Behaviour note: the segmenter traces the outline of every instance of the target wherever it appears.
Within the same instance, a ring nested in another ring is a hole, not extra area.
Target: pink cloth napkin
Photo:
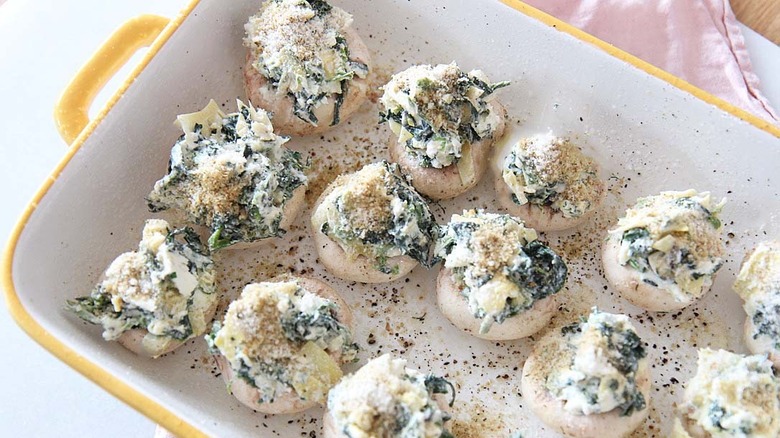
[[[768,102],[760,92],[758,78],[753,71],[741,32],[728,0],[525,0],[528,4],[571,24],[751,113],[776,124],[780,121]]]

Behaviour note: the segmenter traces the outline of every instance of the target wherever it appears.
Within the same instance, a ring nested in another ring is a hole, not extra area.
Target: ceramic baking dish
[[[729,290],[743,252],[761,239],[780,237],[780,176],[780,132],[777,128],[557,20],[516,1],[333,0],[354,15],[356,28],[374,54],[377,85],[388,79],[390,74],[414,63],[442,63],[456,60],[464,69],[481,68],[494,80],[512,80],[512,85],[499,93],[511,116],[510,129],[499,150],[518,137],[547,130],[573,137],[600,160],[610,188],[605,207],[589,224],[573,232],[542,236],[565,257],[571,271],[560,312],[550,326],[570,321],[594,306],[631,315],[637,322],[653,363],[652,411],[638,436],[665,436],[681,386],[692,374],[697,348],[707,345],[745,352],[739,333],[744,318],[738,298]],[[317,436],[322,409],[292,416],[265,416],[244,408],[229,395],[199,338],[157,361],[138,358],[114,343],[103,342],[96,327],[86,325],[62,309],[65,300],[88,292],[115,255],[134,248],[147,213],[144,197],[165,170],[170,147],[179,134],[173,122],[177,114],[201,109],[212,97],[232,111],[236,97],[243,97],[241,79],[243,22],[258,8],[257,0],[196,0],[172,20],[143,16],[128,23],[101,49],[66,92],[56,114],[62,134],[74,144],[24,212],[5,251],[2,280],[10,310],[23,329],[57,357],[155,421],[181,436]],[[247,282],[290,271],[323,278],[339,288],[355,310],[362,361],[386,351],[407,358],[413,366],[447,376],[459,389],[451,427],[457,436],[553,435],[524,407],[517,372],[530,351],[534,339],[500,343],[481,341],[460,333],[439,314],[431,291],[435,274],[418,267],[407,280],[376,286],[355,285],[334,279],[320,268],[307,234],[308,208],[287,236],[249,251],[220,252],[221,287],[229,299]],[[598,249],[606,229],[637,196],[692,187],[731,199],[723,214],[729,257],[711,292],[702,302],[674,314],[647,314],[623,301],[602,279]],[[310,202],[335,175],[382,157],[387,128],[377,125],[376,104],[367,104],[351,122],[322,137],[295,139],[289,144],[313,157]],[[101,85],[138,46],[152,43],[149,54],[97,118],[87,125],[86,109]],[[440,223],[464,208],[496,209],[490,174],[471,194],[433,207]]]

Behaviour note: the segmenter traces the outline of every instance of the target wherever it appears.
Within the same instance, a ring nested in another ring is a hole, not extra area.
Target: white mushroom
[[[378,283],[392,281],[408,274],[421,261],[412,257],[407,249],[397,246],[393,242],[403,239],[409,246],[418,245],[418,257],[426,257],[433,238],[435,222],[424,200],[416,193],[396,167],[385,162],[370,164],[352,174],[342,175],[329,185],[316,202],[311,219],[312,230],[320,261],[332,274],[344,279],[366,283]],[[369,232],[373,236],[381,236],[388,242],[382,243],[363,240],[358,236]],[[334,233],[345,228],[355,236],[350,239],[339,239]],[[389,235],[388,222],[398,228],[393,235]],[[399,197],[399,189],[405,193],[404,198]],[[329,233],[322,231],[326,227]]]
[[[437,438],[444,436],[447,417],[444,411],[442,396],[437,398],[436,394],[446,394],[451,403],[455,402],[454,388],[449,382],[442,378],[420,372],[406,367],[406,361],[386,354],[368,362],[354,374],[346,376],[331,390],[328,399],[328,405],[323,420],[324,438],[360,437],[365,438],[373,437],[394,438],[408,437]]]
[[[713,350],[706,348],[698,351],[698,361],[696,375],[687,383],[682,402],[678,403],[680,418],[676,423],[673,436],[677,438],[747,437],[756,438],[771,438],[780,436],[780,380],[774,375],[771,362],[763,355],[746,356],[723,350]]]
[[[684,308],[699,299],[708,292],[721,265],[724,249],[720,237],[721,225],[718,215],[725,202],[715,203],[709,193],[689,190],[678,192],[663,192],[658,195],[638,199],[635,206],[628,209],[615,228],[610,230],[602,249],[602,260],[605,277],[629,302],[651,311],[670,311]]]
[[[512,147],[511,151],[502,161],[502,171],[496,175],[495,184],[498,200],[509,213],[524,220],[527,225],[539,231],[558,231],[573,228],[585,222],[599,207],[605,194],[604,182],[599,177],[600,172],[598,164],[591,158],[587,156],[569,139],[554,136],[550,133],[522,139]]]
[[[190,228],[172,229],[166,221],[159,219],[146,220],[138,250],[121,254],[107,267],[102,279],[89,296],[67,301],[67,307],[87,322],[103,326],[103,339],[114,340],[132,352],[147,357],[157,357],[172,351],[188,340],[204,333],[213,318],[218,300],[213,262],[206,248],[199,243],[197,234]]]
[[[780,369],[780,341],[777,336],[780,330],[780,277],[780,241],[769,241],[760,243],[745,255],[733,289],[744,301],[743,307],[748,315],[744,324],[744,339],[749,350],[755,354],[767,354],[776,368]]]
[[[324,282],[310,278],[294,277],[283,277],[268,283],[249,285],[237,302],[242,301],[241,316],[242,321],[256,319],[261,333],[235,341],[235,328],[231,326],[229,334],[223,335],[219,332],[224,329],[224,325],[211,335],[211,342],[221,354],[215,354],[215,359],[230,392],[243,404],[255,410],[268,414],[285,414],[299,412],[324,402],[324,395],[341,375],[341,371],[332,367],[354,359],[354,351],[343,349],[350,339],[340,339],[341,344],[322,349],[310,347],[319,354],[327,353],[330,358],[325,360],[315,354],[308,356],[311,341],[292,340],[279,335],[285,331],[281,328],[282,306],[292,306],[292,301],[280,300],[276,302],[272,299],[264,301],[274,294],[271,290],[275,288],[282,291],[277,297],[281,297],[295,289],[302,290],[303,301],[316,302],[310,294],[335,304],[334,315],[336,322],[345,327],[350,338],[354,325],[350,308],[337,292]],[[296,383],[307,389],[316,380],[316,392],[309,397],[300,393],[295,383],[288,385],[277,383],[272,400],[262,387],[252,383],[244,376],[238,377],[233,354],[248,354],[253,356],[241,360],[251,368],[255,361],[281,361],[290,367],[290,375],[294,376],[294,367],[303,363],[308,371],[315,373]],[[224,324],[235,324],[235,321],[229,321],[231,308]],[[329,375],[316,375],[324,371]],[[259,312],[253,315],[248,309]],[[292,282],[294,289],[289,289]],[[247,291],[256,287],[262,288]],[[350,357],[345,356],[347,350]]]
[[[564,286],[568,270],[562,259],[549,248],[538,241],[535,230],[525,227],[521,220],[505,215],[501,215],[472,210],[459,215],[453,215],[450,221],[442,230],[435,249],[435,256],[445,261],[437,279],[437,299],[440,310],[455,326],[476,337],[493,340],[512,340],[532,335],[547,324],[556,310],[555,294]]]
[[[566,334],[560,329],[554,330],[534,345],[534,350],[523,366],[521,388],[523,396],[536,416],[556,431],[568,437],[582,438],[625,437],[636,429],[647,417],[650,385],[650,376],[646,358],[640,354],[633,372],[623,373],[609,360],[611,355],[620,354],[614,350],[610,351],[597,332],[581,323],[577,335],[570,332]],[[595,404],[588,404],[592,398],[581,398],[577,391],[582,389],[575,386],[560,388],[555,380],[556,373],[567,373],[575,379],[600,379]],[[609,394],[612,379],[620,387],[626,388],[630,385],[631,396],[641,394],[643,402],[631,405],[632,401],[622,399],[618,393]],[[595,313],[595,315],[606,315],[611,324],[633,333],[633,329],[625,316]],[[588,324],[595,324],[594,313],[588,320]],[[578,336],[580,344],[574,343],[571,339]],[[601,408],[600,403],[610,403],[606,408]],[[557,388],[558,394],[552,393],[552,388]]]

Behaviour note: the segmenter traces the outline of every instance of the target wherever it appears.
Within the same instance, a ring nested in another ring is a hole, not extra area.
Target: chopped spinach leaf
[[[510,269],[509,278],[522,289],[528,292],[535,301],[543,299],[559,291],[563,286],[566,280],[568,271],[567,267],[559,255],[537,240],[530,242],[524,247],[516,260],[515,265]]]
[[[224,230],[224,226],[220,226],[211,234],[208,240],[208,245],[211,250],[218,250],[222,248],[226,247],[234,243],[230,238],[222,238],[221,236]]]
[[[456,396],[456,392],[453,384],[444,378],[428,374],[425,378],[424,383],[428,391],[432,394],[444,394],[451,393],[452,397],[448,404],[451,408],[454,404]]]
[[[311,8],[311,9],[315,11],[317,16],[323,16],[327,14],[332,10],[332,6],[324,0],[306,0]]]
[[[765,336],[772,340],[773,345],[775,349],[780,349],[780,305],[775,305],[763,303],[759,303],[754,314],[752,316],[752,320],[755,330],[752,336],[754,340],[761,336]]]

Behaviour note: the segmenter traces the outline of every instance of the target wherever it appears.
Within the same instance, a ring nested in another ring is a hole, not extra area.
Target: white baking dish
[[[780,165],[780,130],[634,58],[518,2],[476,1],[334,0],[355,16],[355,26],[371,49],[380,78],[414,63],[458,62],[464,69],[481,68],[494,80],[512,80],[512,86],[498,93],[513,120],[504,146],[519,136],[549,129],[576,138],[601,160],[605,175],[612,175],[608,201],[597,219],[573,233],[544,236],[563,255],[572,271],[565,296],[569,298],[553,325],[569,321],[593,305],[634,316],[649,347],[654,379],[652,413],[638,435],[666,436],[673,406],[694,366],[696,348],[707,345],[745,352],[739,333],[744,318],[738,298],[729,290],[743,251],[761,239],[780,237],[780,186],[776,170]],[[65,299],[88,293],[113,257],[135,246],[147,212],[144,196],[165,170],[169,150],[179,133],[172,123],[177,114],[201,109],[211,97],[233,111],[235,97],[243,97],[241,78],[243,24],[259,2],[196,0],[162,32],[146,61],[98,119],[89,124],[26,211],[5,253],[3,280],[10,308],[21,327],[51,352],[141,412],[180,435],[261,436],[300,436],[319,431],[320,408],[295,416],[265,416],[244,408],[228,394],[199,338],[158,361],[139,358],[115,344],[103,342],[96,327],[85,325],[62,308]],[[518,430],[529,436],[551,435],[524,405],[517,377],[534,340],[499,343],[476,340],[459,332],[438,313],[432,293],[434,273],[417,268],[408,280],[377,286],[351,285],[324,273],[307,238],[308,208],[287,236],[253,251],[222,252],[220,263],[228,268],[222,285],[231,296],[245,283],[289,269],[324,278],[340,289],[356,311],[362,362],[382,351],[405,356],[413,366],[448,376],[460,390],[454,410],[453,431],[464,436],[505,436]],[[605,229],[636,196],[692,187],[731,198],[723,215],[730,255],[712,291],[703,301],[684,311],[668,315],[646,314],[617,297],[601,278],[598,250]],[[343,170],[379,157],[388,128],[376,125],[376,106],[368,105],[348,124],[321,138],[293,139],[293,148],[315,153],[313,190],[317,191],[338,172],[326,168],[329,163]],[[466,206],[494,209],[491,175],[473,193],[434,208],[441,223]],[[82,122],[63,119],[63,132],[74,133]]]

